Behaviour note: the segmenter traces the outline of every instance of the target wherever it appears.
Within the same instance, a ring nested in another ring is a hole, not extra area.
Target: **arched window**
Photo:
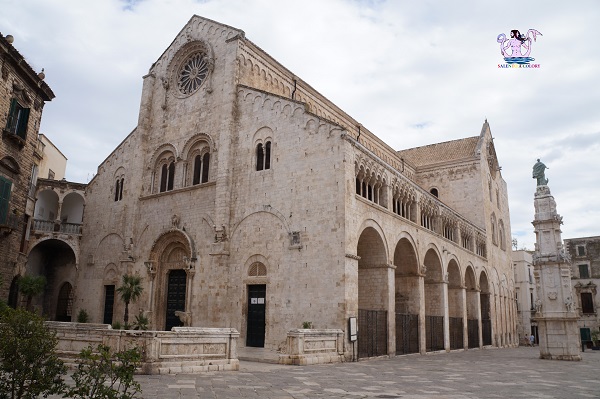
[[[439,197],[438,194],[438,189],[436,188],[432,188],[430,191],[431,194],[437,198]]]
[[[505,234],[504,225],[502,220],[501,219],[498,223],[498,227],[499,243],[500,247],[502,250],[506,250],[506,245]]]
[[[270,169],[271,148],[271,142],[269,141],[267,141],[265,147],[265,160],[264,162],[265,166],[265,170]]]
[[[202,158],[202,177],[201,182],[204,183],[208,182],[209,175],[210,159],[210,155],[209,153],[205,153]]]
[[[57,304],[56,313],[56,320],[70,322],[72,314],[73,292],[71,284],[66,281],[61,287],[59,293]]]
[[[264,154],[263,145],[264,144],[260,143],[257,145],[256,152],[256,170],[259,171],[263,170],[264,166]]]
[[[209,176],[210,159],[210,155],[208,152],[203,154],[204,155],[199,154],[194,157],[194,165],[193,172],[192,185],[208,182]]]
[[[114,201],[118,201],[122,200],[123,194],[123,192],[124,178],[117,178],[115,184],[115,188]]]
[[[175,167],[175,163],[173,162],[171,162],[168,168],[168,174],[167,191],[169,191],[173,190],[174,184]]]
[[[497,236],[498,238],[497,223],[495,214],[492,214],[491,217],[491,234],[492,242],[494,245],[498,245],[498,241]]]
[[[263,147],[263,143],[259,143],[256,148],[256,171],[266,170],[270,169],[271,159],[271,142],[267,141]]]
[[[172,191],[174,186],[175,166],[175,162],[170,162],[170,163],[162,165],[161,169],[160,188],[159,192]]]
[[[161,168],[160,191],[159,189],[160,192],[165,192],[167,189],[168,169],[168,166],[164,163]]]
[[[200,183],[201,172],[202,166],[202,158],[200,155],[196,155],[194,159],[194,163],[193,176],[192,184],[195,185]]]
[[[267,270],[264,264],[263,264],[259,262],[255,262],[250,266],[248,274],[249,277],[266,277],[267,275]]]
[[[115,185],[115,189],[114,202],[119,201],[120,183],[120,179],[117,179]]]

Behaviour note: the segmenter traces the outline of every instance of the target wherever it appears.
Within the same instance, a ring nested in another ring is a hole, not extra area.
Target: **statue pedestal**
[[[537,293],[536,307],[537,313],[534,319],[538,325],[540,358],[558,360],[581,360],[580,349],[580,340],[577,322],[578,318],[574,310],[574,304],[571,285],[571,273],[570,260],[563,247],[560,227],[563,218],[556,212],[556,204],[548,186],[538,186],[534,197],[535,213],[534,225],[536,237],[536,247],[533,256],[534,274]]]
[[[577,315],[570,316],[558,316],[554,317],[550,316],[534,318],[538,325],[540,356],[541,359],[577,361],[581,360],[579,335],[577,325]]]

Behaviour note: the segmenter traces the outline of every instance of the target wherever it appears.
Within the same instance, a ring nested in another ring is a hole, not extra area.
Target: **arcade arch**
[[[461,280],[460,268],[456,259],[451,259],[448,264],[447,268],[448,280],[448,305],[449,327],[450,349],[459,349],[464,348],[464,330],[465,308],[466,297],[464,287]]]
[[[425,303],[425,316],[426,352],[444,350],[444,318],[446,302],[445,288],[445,283],[442,271],[442,266],[438,252],[433,247],[427,250],[424,259],[425,277],[424,281]]]
[[[26,268],[26,274],[34,276],[44,276],[46,279],[46,286],[43,294],[33,300],[34,307],[41,309],[43,314],[48,315],[50,320],[66,321],[70,321],[72,316],[72,306],[59,307],[60,290],[65,286],[63,294],[67,293],[67,299],[71,298],[71,305],[74,293],[72,282],[75,281],[76,273],[76,258],[75,253],[71,247],[66,242],[56,239],[49,239],[40,242],[33,247],[29,253]]]
[[[357,246],[358,266],[358,293],[359,325],[358,329],[359,333],[358,342],[359,357],[368,357],[384,355],[388,354],[388,313],[392,310],[390,302],[391,271],[392,270],[388,264],[386,248],[382,236],[374,227],[366,227],[360,235]]]
[[[420,279],[418,260],[414,246],[411,240],[406,237],[402,237],[398,242],[395,248],[393,262],[396,267],[394,276],[395,286],[395,318],[396,340],[396,354],[418,353],[420,344],[419,319],[421,298]]]

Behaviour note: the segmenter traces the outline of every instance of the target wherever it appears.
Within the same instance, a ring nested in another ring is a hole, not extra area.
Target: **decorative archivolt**
[[[441,213],[440,217],[442,221],[443,224],[454,228],[457,228],[459,224],[459,219],[456,217],[457,216],[444,208],[443,207]]]
[[[396,177],[392,180],[391,187],[394,198],[401,198],[407,201],[411,201],[411,202],[416,200],[416,190],[407,182],[402,180]]]
[[[421,212],[430,216],[437,216],[439,213],[439,207],[437,203],[431,198],[427,196],[422,195],[419,200],[419,205]]]
[[[214,142],[210,135],[206,133],[197,133],[190,137],[184,145],[180,156],[184,159],[188,159],[190,151],[191,151],[199,144],[206,143],[208,148],[211,153],[215,151],[215,147]]]
[[[175,146],[171,143],[165,143],[158,146],[154,151],[150,161],[147,168],[151,169],[154,168],[159,161],[164,158],[168,158],[172,157],[174,161],[180,159],[178,152]]]
[[[167,247],[168,247],[174,243],[180,243],[185,248],[185,252],[189,255],[191,260],[196,260],[196,253],[194,241],[186,232],[175,228],[173,228],[162,233],[154,242],[150,251],[150,261],[157,262]]]

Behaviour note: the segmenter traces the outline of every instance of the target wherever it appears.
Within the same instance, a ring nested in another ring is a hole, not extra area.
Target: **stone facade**
[[[600,283],[600,236],[586,237],[564,239],[565,246],[571,259],[572,275],[573,300],[579,317],[577,322],[583,344],[589,346],[592,344],[591,339],[591,332],[600,330],[600,318],[598,315],[598,311],[600,304],[600,299],[597,294],[597,288]]]
[[[517,250],[512,252],[513,265],[517,307],[517,329],[520,340],[520,344],[529,345],[530,341],[530,335],[534,335],[535,342],[537,342],[538,333],[537,332],[537,323],[532,319],[535,315],[535,302],[537,298],[536,286],[534,280],[534,272],[532,252],[525,250]]]
[[[358,355],[362,357],[517,344],[513,274],[509,245],[510,221],[506,186],[500,171],[489,125],[486,120],[478,136],[397,152],[250,41],[242,31],[195,15],[150,69],[144,80],[138,125],[107,158],[86,188],[82,232],[74,263],[75,271],[73,313],[85,308],[93,322],[110,323],[121,319],[125,308],[113,292],[125,273],[142,275],[144,291],[140,300],[130,306],[130,313],[145,312],[154,330],[168,330],[175,326],[227,327],[240,331],[240,344],[286,351],[290,334],[309,322],[319,331],[345,331],[350,317],[358,317]],[[346,333],[327,357],[352,357],[352,345]]]
[[[35,171],[43,156],[42,147],[38,135],[44,104],[54,98],[53,92],[43,80],[43,73],[36,73],[12,44],[13,37],[0,35],[0,127],[2,131],[0,139],[0,274],[2,281],[0,288],[0,298],[7,299],[12,306],[16,306],[17,298],[17,276],[23,273],[28,245],[28,230],[33,216],[34,196]]]

